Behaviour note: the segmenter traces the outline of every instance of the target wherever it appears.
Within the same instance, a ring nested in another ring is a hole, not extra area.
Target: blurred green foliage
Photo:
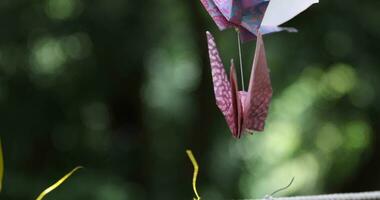
[[[364,1],[322,1],[285,25],[299,28],[298,34],[278,33],[264,36],[274,92],[274,96],[265,132],[234,140],[214,102],[205,36],[205,31],[209,30],[215,35],[225,64],[231,58],[237,58],[236,36],[232,30],[220,32],[198,1],[184,1],[164,0],[156,1],[94,0],[0,0],[0,131],[3,144],[6,167],[3,191],[0,198],[10,200],[31,199],[55,178],[78,164],[87,168],[45,199],[110,199],[114,200],[135,199],[189,199],[193,196],[191,184],[192,166],[186,158],[185,149],[190,147],[197,157],[200,168],[198,190],[203,199],[255,198],[264,196],[285,185],[295,176],[294,186],[278,195],[374,190],[380,187],[379,132],[380,106],[375,102],[380,93],[379,69],[380,17],[380,2],[374,0]],[[244,70],[248,76],[252,62],[254,46],[252,42],[243,45]]]

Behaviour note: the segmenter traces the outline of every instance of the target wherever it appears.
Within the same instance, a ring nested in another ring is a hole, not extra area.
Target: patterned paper
[[[272,91],[268,68],[265,56],[264,44],[260,33],[257,36],[257,41],[254,61],[253,64],[248,91],[238,91],[235,68],[234,67],[233,61],[231,61],[230,75],[230,80],[228,80],[224,67],[219,55],[214,38],[208,31],[207,36],[212,76],[216,101],[217,106],[223,114],[228,125],[234,137],[239,139],[243,132],[263,131],[272,95]]]
[[[294,32],[297,30],[293,28],[280,27],[278,26],[294,17],[314,3],[318,3],[318,0],[243,0],[200,0],[203,5],[214,21],[220,30],[224,30],[228,28],[237,28],[239,31],[243,42],[255,39],[258,33],[265,34],[286,30],[287,31]]]

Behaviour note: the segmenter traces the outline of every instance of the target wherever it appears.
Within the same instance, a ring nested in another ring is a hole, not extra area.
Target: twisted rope
[[[267,194],[264,198],[246,199],[234,199],[237,200],[380,200],[380,191],[373,191],[369,192],[365,192],[351,193],[331,194],[317,195],[303,196],[283,197],[275,197],[268,195]]]
[[[371,191],[373,192],[368,192],[350,193],[334,194],[318,195],[304,196],[284,197],[274,197],[268,196],[260,200],[376,200],[374,199],[380,200],[380,191]]]

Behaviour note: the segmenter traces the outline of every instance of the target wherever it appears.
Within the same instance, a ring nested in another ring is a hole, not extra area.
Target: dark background
[[[292,187],[277,195],[289,195],[376,190],[380,188],[379,133],[380,106],[377,104],[380,92],[380,57],[380,2],[376,0],[358,1],[325,0],[316,5],[284,25],[299,28],[299,34],[277,33],[264,36],[274,93],[265,132],[246,136],[239,140],[233,139],[223,118],[215,105],[206,45],[205,31],[210,30],[215,36],[225,63],[231,58],[237,59],[236,35],[233,30],[219,32],[198,0],[134,0],[0,0],[0,130],[5,160],[5,179],[1,199],[33,199],[44,189],[77,165],[86,166],[45,199],[108,199],[113,200],[136,199],[191,199],[193,195],[191,186],[192,166],[184,152],[188,148],[192,149],[200,165],[198,188],[203,199],[260,198],[287,184],[295,176],[295,181]],[[253,57],[254,41],[243,45],[244,68],[247,82]]]

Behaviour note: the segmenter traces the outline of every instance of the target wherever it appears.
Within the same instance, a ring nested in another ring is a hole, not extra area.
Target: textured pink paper
[[[200,0],[202,4],[210,15],[220,30],[224,30],[228,28],[235,28],[239,29],[240,35],[243,42],[251,40],[256,38],[256,35],[259,31],[261,22],[268,4],[268,0]],[[266,30],[265,32],[267,33],[279,30],[275,29],[270,29],[271,31]]]
[[[318,0],[243,0],[200,0],[202,4],[210,15],[220,30],[224,30],[228,28],[236,28],[239,30],[241,38],[243,42],[255,39],[258,33],[265,34],[282,31],[296,32],[297,30],[293,28],[283,27],[278,26],[294,17],[313,4],[318,2]]]
[[[260,131],[264,130],[265,120],[267,117],[269,106],[271,100],[272,94],[272,89],[269,74],[269,70],[267,64],[263,40],[261,34],[257,34],[257,40],[254,61],[252,68],[247,96],[244,103],[245,103],[244,121],[243,128],[248,131],[254,131],[252,130]]]
[[[238,91],[238,87],[236,79],[236,74],[233,62],[231,60],[230,76],[230,80],[228,80],[224,67],[219,55],[214,38],[208,31],[207,36],[210,62],[216,102],[217,106],[223,114],[228,125],[234,137],[240,138],[242,133],[245,131],[249,132],[258,131],[263,131],[272,95],[272,90],[270,81],[269,72],[265,56],[265,50],[261,34],[258,34],[257,39],[257,43],[248,92],[244,91]]]
[[[233,106],[232,93],[232,88],[230,83],[227,78],[225,71],[224,66],[219,55],[218,49],[216,47],[215,41],[212,35],[207,31],[208,47],[209,55],[211,67],[212,76],[214,87],[214,92],[216,100],[216,103],[218,107],[223,114],[232,133],[238,133],[237,126],[237,119],[236,115],[237,115],[236,107]]]

